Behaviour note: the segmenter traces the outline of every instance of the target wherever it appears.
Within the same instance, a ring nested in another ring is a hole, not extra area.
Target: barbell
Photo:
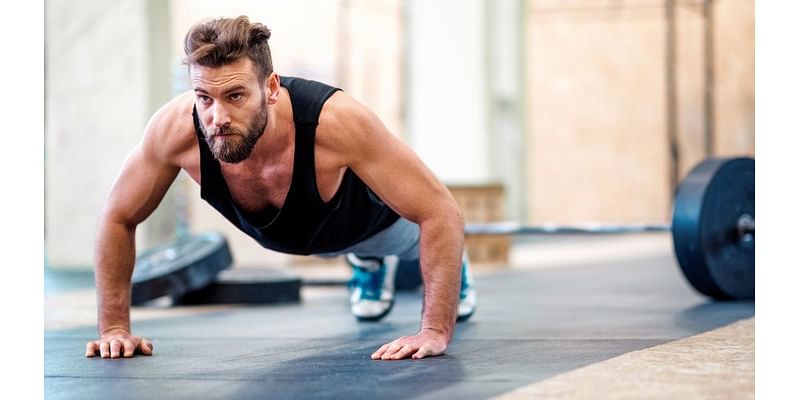
[[[692,169],[680,184],[674,197],[671,223],[647,224],[524,225],[511,222],[466,224],[465,235],[535,235],[558,234],[615,234],[671,231],[675,256],[687,280],[699,293],[720,300],[755,298],[755,161],[751,158],[711,158],[705,160]]]
[[[700,293],[716,299],[754,299],[755,251],[755,210],[754,206],[755,160],[748,158],[714,158],[705,160],[691,170],[679,186],[674,197],[671,223],[610,225],[596,224],[570,225],[524,225],[509,222],[466,224],[465,235],[604,234],[614,234],[671,231],[677,261],[689,283]],[[346,279],[315,280],[277,274],[248,275],[243,279],[229,279],[219,272],[232,265],[232,256],[225,237],[217,233],[210,232],[186,236],[173,243],[146,251],[138,256],[133,274],[132,304],[142,304],[163,296],[171,296],[175,304],[197,304],[226,302],[259,303],[299,299],[299,286],[346,285]],[[415,288],[423,281],[418,268],[404,268],[407,273],[397,277],[396,286],[398,290]],[[265,290],[271,292],[271,296],[264,297]]]

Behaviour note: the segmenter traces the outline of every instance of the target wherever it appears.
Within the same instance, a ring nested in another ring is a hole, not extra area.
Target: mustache
[[[207,135],[210,139],[216,136],[227,135],[237,135],[241,136],[243,135],[241,131],[230,126],[226,125],[216,129],[207,129]]]

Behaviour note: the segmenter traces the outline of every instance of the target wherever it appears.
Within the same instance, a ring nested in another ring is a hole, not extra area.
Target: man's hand
[[[370,356],[374,360],[398,360],[408,358],[409,356],[413,359],[419,359],[430,356],[437,356],[443,354],[447,346],[448,341],[445,335],[430,329],[423,329],[414,336],[404,336],[382,346],[374,353]]]
[[[130,335],[130,332],[123,328],[115,328],[104,331],[99,340],[91,341],[87,343],[86,350],[86,357],[94,357],[99,352],[101,358],[117,358],[122,357],[129,358],[134,356],[134,354],[152,355],[153,349],[153,344],[148,340],[139,336]]]

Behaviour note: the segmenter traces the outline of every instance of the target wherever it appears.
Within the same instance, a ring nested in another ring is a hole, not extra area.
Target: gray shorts
[[[389,255],[396,255],[401,260],[415,260],[419,259],[419,240],[420,234],[419,225],[401,217],[392,225],[369,238],[350,247],[342,250],[330,253],[316,254],[317,256],[326,257],[333,257],[349,253],[353,253],[359,257],[381,257]]]

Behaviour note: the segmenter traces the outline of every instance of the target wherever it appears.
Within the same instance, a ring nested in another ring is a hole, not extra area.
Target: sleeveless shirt
[[[322,107],[326,100],[340,89],[317,82],[300,78],[281,77],[281,86],[286,88],[290,94],[295,128],[294,162],[290,187],[282,209],[270,208],[258,213],[250,213],[241,209],[235,204],[222,174],[219,162],[213,156],[206,142],[195,106],[193,113],[194,125],[200,151],[201,175],[201,197],[238,228],[266,248],[285,253],[305,255],[340,251],[372,236],[394,223],[400,217],[381,200],[351,169],[347,168],[337,192],[327,203],[323,201],[317,189],[314,148],[316,129]]]

